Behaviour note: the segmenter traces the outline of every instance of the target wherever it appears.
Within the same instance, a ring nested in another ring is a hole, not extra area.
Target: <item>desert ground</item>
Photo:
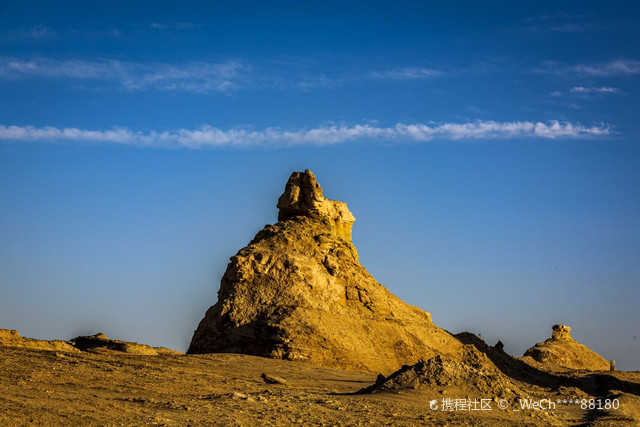
[[[323,368],[303,362],[280,360],[237,354],[186,355],[177,353],[152,355],[131,353],[105,348],[54,350],[5,345],[0,347],[0,425],[10,426],[27,425],[227,425],[243,426],[264,425],[322,425],[326,426],[361,425],[456,425],[584,425],[603,426],[640,425],[640,372],[616,372],[570,371],[540,374],[537,380],[519,381],[516,371],[510,373],[520,396],[498,396],[486,391],[480,394],[469,384],[426,384],[416,387],[394,389],[367,394],[355,393],[377,382],[375,373]],[[517,398],[537,400],[601,399],[603,406],[606,398],[619,403],[618,409],[581,409],[579,404],[557,403],[555,409],[520,409]],[[490,398],[490,410],[478,410],[467,402]],[[262,378],[263,373],[277,381],[270,383]],[[530,366],[513,359],[525,370]],[[519,378],[530,378],[521,369]],[[433,400],[437,409],[429,408]],[[47,342],[33,340],[32,344]]]

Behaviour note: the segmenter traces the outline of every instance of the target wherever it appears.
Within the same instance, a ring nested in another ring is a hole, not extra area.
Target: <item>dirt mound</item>
[[[387,377],[379,374],[376,383],[359,391],[358,393],[374,393],[384,391],[396,391],[404,389],[419,389],[423,387],[434,387],[439,388],[456,386],[461,388],[468,393],[485,396],[496,396],[506,399],[515,399],[524,394],[518,382],[503,373],[484,352],[480,351],[475,345],[467,344],[463,346],[463,353],[461,357],[453,358],[438,355],[427,360],[422,359],[413,365],[405,365],[400,369]]]
[[[99,333],[91,336],[80,336],[73,339],[70,341],[79,349],[85,351],[90,351],[100,349],[114,350],[131,354],[144,355],[173,354],[181,354],[180,352],[162,347],[152,347],[134,342],[130,342],[110,339],[103,333]]]
[[[584,345],[574,340],[570,335],[571,327],[564,325],[554,325],[551,338],[530,348],[524,353],[523,360],[525,360],[529,357],[547,368],[564,368],[586,370],[608,370],[610,365],[607,360]]]
[[[0,329],[0,346],[18,348],[24,348],[34,350],[56,351],[65,352],[94,351],[99,349],[120,351],[131,354],[147,355],[170,354],[182,354],[181,352],[163,347],[153,347],[133,342],[129,342],[109,339],[106,335],[101,333],[90,336],[83,336],[77,337],[69,341],[55,340],[40,340],[21,337],[17,330]]]
[[[414,363],[421,357],[462,353],[462,344],[450,334],[432,324],[429,313],[403,302],[376,281],[359,262],[357,251],[351,241],[351,228],[355,219],[344,203],[325,199],[313,174],[309,170],[292,174],[278,203],[278,224],[265,226],[247,247],[242,249],[232,258],[222,279],[217,303],[208,310],[194,334],[188,353],[232,352],[295,360],[307,360],[323,366],[384,372],[392,372],[405,363]]]
[[[78,351],[70,342],[59,340],[40,340],[29,338],[22,338],[17,330],[4,329],[0,329],[0,346],[19,348],[23,348],[35,350],[57,351],[70,352],[76,352]]]

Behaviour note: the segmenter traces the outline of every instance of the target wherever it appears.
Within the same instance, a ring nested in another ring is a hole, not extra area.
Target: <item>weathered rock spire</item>
[[[351,242],[351,228],[355,220],[345,203],[326,199],[313,174],[309,170],[292,174],[277,205],[279,209],[278,223],[265,226],[248,245],[233,256],[221,281],[217,303],[208,309],[193,336],[188,353],[232,352],[295,360],[306,360],[319,365],[390,373],[406,363],[413,363],[420,358],[462,351],[460,342],[432,323],[429,313],[403,302],[376,281],[359,262],[356,249]]]
[[[338,236],[351,242],[351,229],[355,218],[349,210],[346,203],[327,199],[323,195],[322,190],[313,173],[308,169],[303,172],[293,172],[286,185],[285,190],[278,200],[277,206],[279,210],[278,217],[279,222],[297,216],[305,216],[322,219],[329,222]]]

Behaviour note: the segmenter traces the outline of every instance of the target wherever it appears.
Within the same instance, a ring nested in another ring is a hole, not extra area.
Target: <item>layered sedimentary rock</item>
[[[221,282],[217,303],[208,309],[193,336],[188,353],[232,352],[295,360],[305,360],[324,366],[385,372],[392,372],[407,363],[415,363],[419,358],[460,352],[462,347],[459,341],[432,323],[429,313],[403,302],[375,280],[359,262],[357,252],[351,241],[351,229],[355,219],[345,203],[326,199],[313,174],[309,170],[292,174],[278,203],[278,222],[261,230],[249,244],[232,257]]]
[[[526,351],[523,358],[530,357],[536,361],[551,368],[559,367],[564,368],[588,370],[605,370],[609,369],[609,363],[601,356],[584,345],[578,342],[570,336],[571,327],[557,324],[552,327],[552,337],[543,342],[537,344]]]

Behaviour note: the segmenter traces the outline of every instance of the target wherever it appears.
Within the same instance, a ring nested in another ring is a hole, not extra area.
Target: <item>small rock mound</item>
[[[159,355],[158,351],[152,347],[134,342],[129,342],[109,339],[106,335],[101,333],[89,336],[80,336],[71,340],[77,348],[84,351],[102,349],[114,350],[132,354],[143,355]]]
[[[4,329],[0,329],[0,346],[19,348],[23,348],[37,350],[71,352],[77,352],[78,350],[68,342],[60,340],[41,340],[21,337],[17,330]]]
[[[553,326],[551,338],[530,348],[524,353],[523,360],[527,360],[528,357],[543,365],[548,368],[565,368],[583,370],[609,370],[609,363],[604,358],[584,345],[578,342],[570,336],[571,327],[558,324]]]
[[[374,384],[357,392],[361,394],[408,389],[418,389],[424,387],[451,387],[456,386],[463,387],[468,392],[488,396],[497,396],[508,399],[519,397],[523,393],[516,382],[502,373],[484,353],[480,351],[473,344],[465,344],[462,358],[449,358],[438,355],[427,360],[421,359],[414,365],[407,365],[385,378],[381,373]]]
[[[0,329],[0,341],[12,341],[22,339],[22,338],[17,330],[4,329]]]
[[[4,329],[0,329],[0,347],[5,347],[24,348],[36,350],[70,352],[89,351],[103,349],[119,351],[131,354],[146,355],[178,355],[183,353],[175,350],[163,347],[153,347],[133,342],[129,342],[109,339],[105,334],[101,333],[90,336],[80,336],[68,341],[56,340],[41,340],[21,337],[17,330]]]

